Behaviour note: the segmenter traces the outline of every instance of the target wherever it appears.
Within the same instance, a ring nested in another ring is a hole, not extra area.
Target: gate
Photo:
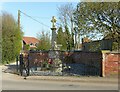
[[[18,74],[22,76],[29,76],[29,68],[30,70],[29,66],[29,62],[28,59],[29,61],[28,57],[30,56],[26,55],[25,57],[25,52],[24,54],[20,54],[16,59],[17,71]]]

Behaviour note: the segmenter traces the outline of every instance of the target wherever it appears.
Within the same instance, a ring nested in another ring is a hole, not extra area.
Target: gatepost
[[[27,76],[31,75],[30,74],[30,59],[29,54],[31,53],[28,53],[28,63],[27,67],[28,71],[27,72]]]
[[[106,55],[105,54],[111,51],[109,50],[104,50],[100,51],[102,52],[102,58],[101,71],[101,77],[105,77],[105,67]]]
[[[22,77],[23,71],[23,54],[21,52],[19,59],[20,57],[20,74]]]
[[[18,74],[18,68],[19,64],[18,66],[19,56],[16,56],[16,71]]]

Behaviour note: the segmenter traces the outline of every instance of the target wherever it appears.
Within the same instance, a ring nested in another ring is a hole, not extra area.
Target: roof
[[[91,41],[88,37],[84,37],[83,40],[83,42],[90,42]]]
[[[23,41],[27,44],[32,44],[30,43],[36,44],[34,43],[39,43],[39,40],[37,38],[33,37],[23,37]]]

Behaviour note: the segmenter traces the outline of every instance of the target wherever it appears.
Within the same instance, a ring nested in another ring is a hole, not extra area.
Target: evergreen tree
[[[2,28],[0,28],[0,64],[2,64]],[[2,24],[2,16],[0,14],[0,24]]]
[[[59,27],[57,34],[57,44],[61,44],[62,45],[61,50],[71,50],[73,46],[72,34],[70,34],[69,29],[66,24],[65,28],[64,33],[62,27]]]
[[[20,51],[22,47],[22,33],[20,29],[18,27],[17,23],[11,14],[9,14],[5,12],[3,12],[2,15],[2,63],[6,63],[6,62],[8,63],[14,60],[15,60],[16,56],[19,55]]]
[[[66,44],[65,37],[62,27],[59,27],[57,34],[57,41],[56,39],[57,43],[57,44],[61,44],[62,45],[60,49],[61,50],[66,50],[67,48]]]
[[[66,41],[67,50],[72,50],[73,46],[74,46],[74,42],[72,36],[73,34],[72,33],[70,34],[68,26],[66,24],[65,29],[65,34],[64,32]]]

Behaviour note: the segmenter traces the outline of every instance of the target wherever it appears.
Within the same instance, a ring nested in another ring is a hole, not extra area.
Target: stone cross
[[[55,26],[56,20],[54,16],[53,16],[51,21],[52,23],[52,27],[55,28]]]
[[[56,30],[57,28],[55,26],[56,20],[54,16],[53,15],[51,22],[52,22],[52,26],[51,31],[52,29],[52,38],[51,42],[52,50],[55,50],[55,46],[56,38]]]

